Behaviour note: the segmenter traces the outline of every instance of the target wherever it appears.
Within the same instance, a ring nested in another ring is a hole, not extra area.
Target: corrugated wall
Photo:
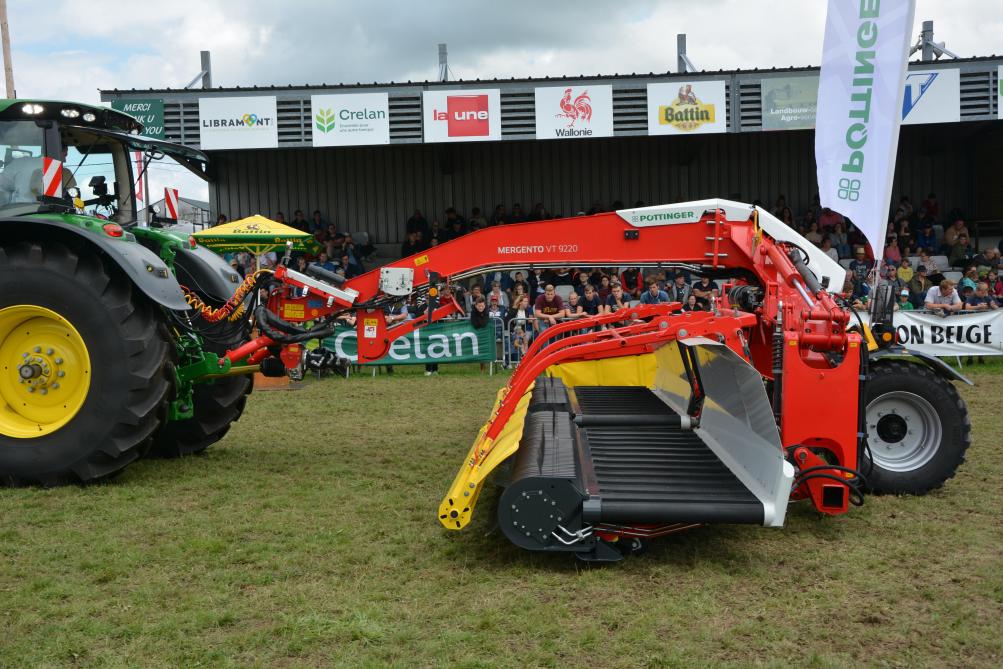
[[[232,218],[257,213],[272,215],[282,210],[289,220],[297,207],[308,213],[317,208],[348,231],[367,230],[382,244],[401,241],[404,222],[416,207],[430,219],[443,217],[442,210],[451,204],[464,213],[477,205],[489,215],[496,204],[520,202],[526,212],[539,200],[555,214],[572,215],[597,201],[607,205],[616,199],[631,207],[637,199],[652,204],[719,196],[751,201],[758,198],[770,204],[780,192],[799,209],[808,205],[816,190],[812,131],[765,133],[737,133],[688,137],[629,137],[589,140],[512,142],[215,152],[211,155],[218,180],[210,195],[214,216],[221,212]],[[980,123],[903,127],[894,195],[909,194],[917,204],[930,190],[937,191],[943,212],[956,205],[970,212],[975,199],[973,147],[990,141],[1001,145],[998,124]],[[1003,212],[974,212],[982,217],[1000,216]]]

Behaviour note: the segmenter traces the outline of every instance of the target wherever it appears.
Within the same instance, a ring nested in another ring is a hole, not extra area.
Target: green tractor
[[[240,415],[251,390],[254,366],[233,363],[219,356],[248,338],[257,290],[252,280],[244,281],[223,258],[196,244],[187,230],[147,226],[144,212],[137,211],[133,157],[140,151],[143,172],[151,161],[168,157],[206,179],[207,156],[193,149],[141,136],[142,126],[131,116],[102,107],[56,101],[8,100],[0,103],[0,482],[9,485],[56,485],[108,478],[145,454],[174,457],[198,453],[221,438]],[[229,318],[212,320],[207,314],[231,301],[240,287],[246,296]],[[52,195],[52,161],[62,161],[62,195]]]

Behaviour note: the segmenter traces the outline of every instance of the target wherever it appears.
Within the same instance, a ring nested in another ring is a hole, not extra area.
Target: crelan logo
[[[334,109],[327,108],[329,109],[319,109],[315,116],[315,126],[321,133],[328,133],[335,129],[336,125]]]

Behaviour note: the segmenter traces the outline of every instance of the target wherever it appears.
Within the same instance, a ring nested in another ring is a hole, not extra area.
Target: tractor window
[[[0,211],[9,206],[30,203],[37,203],[38,196],[42,194],[43,140],[44,130],[33,121],[0,121],[0,181]]]
[[[64,168],[64,186],[77,188],[84,203],[84,212],[89,215],[122,223],[130,222],[133,212],[131,179],[126,151],[120,141],[75,128],[65,128],[61,137],[65,149]]]

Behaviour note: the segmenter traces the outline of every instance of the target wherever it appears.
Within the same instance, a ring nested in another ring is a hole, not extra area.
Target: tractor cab
[[[207,157],[199,151],[141,135],[142,125],[130,116],[112,109],[75,103],[15,100],[0,108],[0,217],[13,216],[44,212],[84,214],[88,216],[112,221],[126,227],[133,225],[145,215],[137,209],[135,187],[152,162],[169,157],[201,178],[206,179]],[[52,174],[47,180],[45,172],[47,158],[62,162],[61,189],[53,189]]]

